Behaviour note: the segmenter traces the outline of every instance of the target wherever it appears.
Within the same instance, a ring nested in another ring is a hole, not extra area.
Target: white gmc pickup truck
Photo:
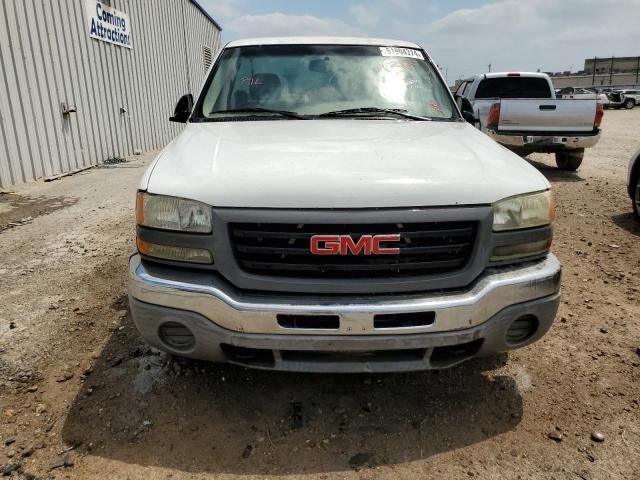
[[[555,154],[557,165],[559,169],[576,171],[582,163],[585,148],[593,147],[600,139],[600,126],[604,112],[603,105],[594,94],[587,98],[557,99],[553,85],[548,75],[541,73],[520,72],[506,73],[497,72],[476,75],[460,83],[455,91],[457,103],[467,117],[475,117],[476,126],[499,143],[519,154],[526,155],[536,152]]]
[[[524,160],[500,146],[464,120],[433,61],[419,45],[395,40],[309,37],[233,41],[219,53],[195,102],[189,94],[179,100],[172,120],[187,123],[183,132],[160,153],[140,182],[137,198],[137,251],[130,259],[130,306],[138,329],[149,344],[178,355],[257,368],[309,372],[378,372],[446,368],[474,357],[521,347],[540,339],[552,325],[559,303],[561,266],[549,249],[553,236],[554,205],[548,180]]]

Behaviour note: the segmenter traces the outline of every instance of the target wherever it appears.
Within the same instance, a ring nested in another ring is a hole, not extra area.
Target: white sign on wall
[[[127,14],[95,0],[86,0],[87,27],[90,37],[103,41],[128,48],[132,48],[130,26],[129,18]]]

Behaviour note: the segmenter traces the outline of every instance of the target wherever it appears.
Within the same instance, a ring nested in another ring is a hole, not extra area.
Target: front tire
[[[583,160],[584,154],[584,149],[577,150],[565,151],[555,153],[556,162],[557,166],[560,170],[569,171],[576,171],[580,166]]]
[[[624,108],[627,109],[633,109],[635,106],[635,101],[632,99],[626,99],[624,103]]]

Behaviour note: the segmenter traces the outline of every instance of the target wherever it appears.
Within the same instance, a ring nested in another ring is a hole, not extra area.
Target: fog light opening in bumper
[[[505,340],[508,345],[516,345],[524,342],[530,339],[538,330],[539,324],[537,317],[530,315],[525,315],[518,318],[512,322],[507,331]]]
[[[179,351],[189,351],[195,344],[195,338],[191,330],[181,323],[171,321],[163,323],[159,328],[158,335],[160,339],[169,349]]]

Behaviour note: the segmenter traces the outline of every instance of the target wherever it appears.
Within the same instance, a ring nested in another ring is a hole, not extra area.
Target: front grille
[[[460,270],[469,262],[473,249],[477,228],[476,222],[470,221],[407,223],[399,224],[297,224],[275,223],[229,223],[230,238],[236,260],[243,270],[250,273],[264,275],[323,279],[328,278],[350,278],[411,277],[439,274]],[[401,240],[396,243],[382,243],[381,247],[390,248],[399,247],[399,253],[392,255],[313,255],[310,251],[310,238],[315,235],[350,235],[355,242],[363,235],[377,235],[381,234],[400,234]]]

